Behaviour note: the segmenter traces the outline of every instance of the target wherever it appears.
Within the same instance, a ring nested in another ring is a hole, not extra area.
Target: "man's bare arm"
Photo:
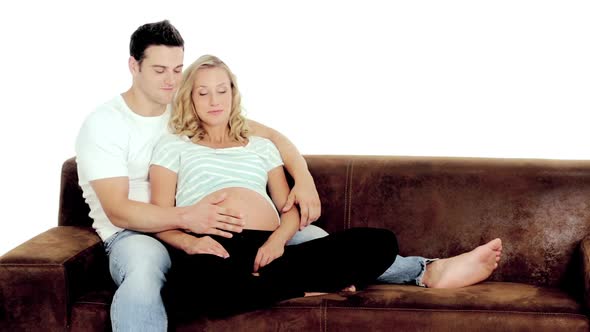
[[[225,236],[232,236],[223,230],[234,231],[242,226],[243,221],[237,212],[221,208],[210,202],[202,201],[194,205],[185,207],[162,207],[129,199],[129,182],[128,177],[117,177],[91,181],[90,183],[100,201],[101,205],[110,221],[116,226],[137,231],[154,233],[174,229],[183,229],[202,234],[215,234]]]
[[[157,233],[156,237],[174,247],[184,251],[189,255],[202,253],[209,254],[213,254],[225,258],[229,256],[226,250],[218,243],[210,237],[207,236],[199,238],[193,235],[184,232],[176,229]],[[151,193],[150,202],[155,205],[163,207],[171,207],[175,206],[175,197],[177,181],[177,174],[161,166],[151,165],[149,173],[150,183],[152,192]]]
[[[185,211],[171,207],[161,207],[150,204],[129,199],[129,177],[116,177],[91,181],[90,183],[100,201],[102,207],[109,220],[117,227],[134,230],[142,232],[158,232],[171,229],[184,228],[188,228],[188,223]]]
[[[286,136],[275,130],[252,120],[247,120],[252,133],[257,136],[261,136],[270,139],[277,147],[280,153],[286,169],[296,182],[299,181],[307,181],[311,180],[313,183],[313,179],[310,174],[305,160],[296,147]]]
[[[305,227],[320,217],[321,213],[321,204],[317,190],[312,176],[309,171],[305,160],[293,143],[286,137],[277,131],[252,120],[248,120],[249,125],[251,130],[254,135],[264,137],[269,139],[275,144],[279,151],[286,168],[296,182],[288,197],[286,203],[281,212],[286,212],[292,208],[294,204],[299,204],[301,212],[301,229]]]

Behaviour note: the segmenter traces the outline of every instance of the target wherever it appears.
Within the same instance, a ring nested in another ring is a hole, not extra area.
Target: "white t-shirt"
[[[129,199],[144,202],[150,202],[150,191],[148,179],[149,166],[153,150],[161,135],[168,132],[167,126],[170,115],[169,107],[161,116],[149,117],[141,116],[133,112],[127,105],[122,96],[118,96],[100,106],[86,118],[81,128],[76,141],[76,157],[79,181],[86,202],[90,208],[90,217],[94,220],[93,226],[103,241],[122,229],[113,225],[104,212],[97,196],[89,183],[94,180],[117,177],[129,177]]]

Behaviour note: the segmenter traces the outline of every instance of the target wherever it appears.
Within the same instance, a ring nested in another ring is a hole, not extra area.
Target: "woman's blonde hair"
[[[226,64],[218,58],[212,55],[204,55],[200,57],[184,71],[181,84],[173,103],[172,115],[169,123],[172,133],[179,135],[186,135],[195,143],[205,138],[206,132],[198,115],[192,96],[193,89],[197,70],[203,68],[213,68],[217,67],[225,70],[230,78],[232,98],[232,103],[229,120],[229,134],[231,139],[240,142],[244,142],[248,135],[248,128],[246,118],[242,115],[241,96],[237,85],[237,81],[235,76]]]

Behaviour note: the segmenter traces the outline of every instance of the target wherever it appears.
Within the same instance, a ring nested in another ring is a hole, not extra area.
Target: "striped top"
[[[283,165],[279,151],[271,141],[265,138],[254,136],[248,136],[249,143],[245,146],[216,149],[193,143],[187,136],[183,137],[171,134],[164,134],[156,145],[152,157],[151,164],[162,166],[176,173],[177,177],[176,206],[186,206],[194,204],[209,194],[224,188],[239,187],[250,189],[258,193],[267,199],[274,208],[274,204],[267,193],[268,172],[274,168]]]

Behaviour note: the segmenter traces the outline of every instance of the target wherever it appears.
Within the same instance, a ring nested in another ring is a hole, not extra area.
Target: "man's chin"
[[[158,104],[159,103],[163,105],[167,105],[172,103],[173,99],[174,98],[161,98],[158,100]]]

